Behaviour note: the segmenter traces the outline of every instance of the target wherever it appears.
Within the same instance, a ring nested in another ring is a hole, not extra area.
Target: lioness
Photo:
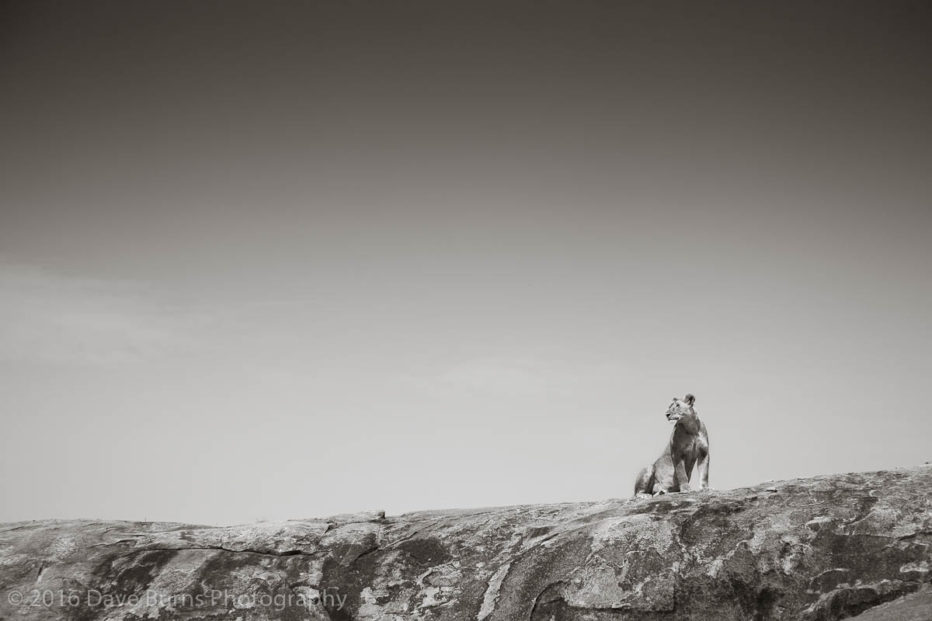
[[[666,418],[675,424],[669,441],[660,457],[650,466],[641,470],[636,479],[634,491],[635,496],[648,494],[652,495],[690,490],[689,482],[694,466],[697,466],[699,481],[698,486],[700,490],[708,487],[709,465],[709,443],[706,427],[700,420],[694,408],[695,397],[688,393],[683,400],[675,398],[666,413]]]

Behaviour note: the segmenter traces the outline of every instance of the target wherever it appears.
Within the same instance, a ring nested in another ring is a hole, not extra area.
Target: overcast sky
[[[932,6],[925,2],[410,2],[120,2],[3,2],[0,16],[0,519],[113,518],[225,523],[318,516],[360,510],[410,510],[600,499],[630,495],[636,470],[656,458],[671,432],[663,414],[672,397],[692,392],[710,433],[712,487],[731,488],[773,479],[921,464],[932,459],[929,395],[932,365]]]

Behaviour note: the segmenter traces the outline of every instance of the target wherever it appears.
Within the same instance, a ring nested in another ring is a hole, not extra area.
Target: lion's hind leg
[[[651,496],[653,491],[652,489],[654,484],[653,467],[649,466],[642,469],[636,478],[634,489],[634,496],[636,497]]]

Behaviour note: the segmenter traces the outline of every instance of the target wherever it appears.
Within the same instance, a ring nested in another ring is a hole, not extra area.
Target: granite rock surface
[[[778,482],[737,490],[682,493],[645,499],[416,513],[387,517],[379,513],[224,527],[161,523],[73,521],[36,521],[0,525],[0,619],[100,621],[157,619],[202,620],[537,620],[798,619],[816,621],[856,618],[868,621],[932,618],[932,466],[907,469],[834,475]]]

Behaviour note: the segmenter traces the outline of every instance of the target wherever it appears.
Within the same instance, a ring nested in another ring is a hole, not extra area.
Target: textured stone
[[[325,620],[366,619],[480,620],[777,619],[831,620],[851,617],[871,621],[932,618],[932,571],[932,466],[919,468],[784,481],[746,489],[675,494],[648,499],[419,513],[389,517],[375,513],[220,528],[162,523],[43,521],[0,525],[0,619],[63,619],[80,621],[151,619]]]

